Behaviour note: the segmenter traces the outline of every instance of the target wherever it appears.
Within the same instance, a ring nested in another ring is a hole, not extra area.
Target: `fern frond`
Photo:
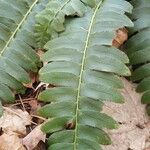
[[[49,2],[44,10],[36,16],[36,21],[37,23],[35,29],[36,33],[36,37],[38,45],[40,48],[44,48],[42,47],[52,38],[57,36],[58,32],[60,32],[64,31],[65,27],[64,28],[65,16],[69,16],[74,15],[83,16],[83,14],[85,10],[85,5],[90,5],[88,6],[94,7],[95,5],[95,0],[53,0]]]
[[[140,92],[144,92],[142,99],[142,102],[145,104],[150,104],[150,35],[150,18],[149,20],[150,14],[150,1],[148,0],[133,0],[132,2],[134,7],[133,11],[133,15],[132,17],[134,21],[135,26],[133,29],[134,32],[132,33],[134,34],[127,43],[126,48],[127,46],[127,52],[131,62],[131,65],[135,66],[135,67],[132,78],[133,81],[140,81],[139,86],[138,84],[137,91]]]
[[[43,4],[45,5],[46,1],[44,0],[38,1],[40,0],[0,0],[0,100],[2,100],[2,102],[12,102],[14,99],[14,93],[19,92],[23,92],[25,88],[24,88],[23,84],[27,84],[31,82],[28,73],[29,71],[36,72],[38,69],[39,65],[41,65],[39,58],[34,50],[36,46],[35,38],[33,35],[34,27],[35,23],[34,18],[35,15],[38,11],[43,9]]]
[[[48,42],[45,47],[48,51],[42,56],[43,61],[50,62],[40,70],[40,80],[46,83],[56,85],[56,87],[48,89],[40,94],[39,99],[46,102],[52,102],[40,109],[39,112],[42,116],[50,118],[43,126],[42,130],[47,133],[54,133],[49,139],[49,150],[82,150],[86,149],[91,150],[100,150],[100,144],[109,144],[110,140],[104,131],[101,130],[104,128],[108,128],[112,129],[117,127],[117,123],[111,118],[105,114],[100,113],[104,101],[111,101],[119,103],[123,103],[123,98],[118,89],[123,87],[121,82],[118,76],[122,75],[127,76],[131,74],[125,64],[129,62],[128,57],[122,52],[112,46],[112,42],[115,37],[116,30],[125,26],[133,26],[133,24],[125,14],[125,12],[131,12],[132,6],[127,2],[123,0],[98,0],[95,8],[93,9],[87,7],[85,15],[82,18],[70,19],[66,22],[66,31],[62,33],[59,37]],[[70,130],[63,130],[68,129]]]

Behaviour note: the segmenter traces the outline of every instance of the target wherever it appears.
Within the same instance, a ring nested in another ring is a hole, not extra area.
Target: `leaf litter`
[[[136,85],[126,80],[127,79],[122,79],[125,87],[122,91],[125,100],[125,104],[116,104],[108,102],[104,104],[104,112],[111,116],[116,120],[117,120],[119,124],[119,128],[116,130],[109,130],[107,131],[110,136],[112,140],[112,145],[102,147],[106,150],[150,150],[150,122],[148,117],[145,112],[145,105],[141,105],[141,94],[137,93],[135,89],[136,89]],[[0,127],[2,131],[0,133],[0,150],[26,150],[24,149],[30,150],[35,149],[40,140],[41,141],[45,142],[46,136],[41,132],[40,127],[42,125],[37,125],[29,134],[27,133],[26,126],[33,124],[31,115],[33,117],[38,105],[36,99],[32,99],[27,101],[31,106],[31,110],[30,115],[27,111],[23,111],[20,109],[15,109],[8,107],[4,107],[4,114],[2,118],[0,118]],[[23,102],[24,104],[24,99]]]
[[[45,142],[46,136],[41,130],[40,127],[41,129],[41,125],[38,126],[31,131],[33,132],[31,132],[24,138],[23,139],[23,145],[25,145],[27,149],[28,150],[32,150],[33,149],[38,145],[39,141],[41,141]]]
[[[41,144],[41,140],[44,144],[46,138],[46,135],[41,131],[40,127],[44,120],[45,119],[41,117],[36,115],[36,111],[40,106],[41,108],[40,103],[37,102],[36,98],[31,98],[27,99],[21,99],[15,102],[17,103],[12,105],[7,105],[7,107],[3,107],[4,109],[4,113],[2,117],[0,119],[0,150],[34,150],[39,150],[39,148],[42,144],[39,145],[40,142]],[[46,145],[42,146],[44,147]],[[44,150],[44,148],[41,149]],[[29,110],[28,108],[29,106]],[[27,111],[28,109],[28,113]]]
[[[26,112],[23,111],[19,109],[14,109],[5,107],[4,109],[4,113],[2,117],[0,119],[0,126],[2,131],[1,131],[2,133],[0,137],[0,150],[25,150],[25,148],[22,144],[22,137],[26,135],[26,127],[27,125],[31,125],[31,119],[30,115]]]

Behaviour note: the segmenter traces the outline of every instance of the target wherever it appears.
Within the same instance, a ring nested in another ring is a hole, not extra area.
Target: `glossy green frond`
[[[38,70],[39,65],[41,65],[39,58],[34,50],[36,46],[35,37],[33,36],[34,26],[35,24],[34,17],[37,13],[38,12],[43,9],[43,5],[47,2],[44,0],[0,0],[0,100],[2,100],[2,102],[12,102],[14,99],[14,93],[19,92],[23,92],[24,88],[23,84],[27,84],[31,82],[28,73],[30,71],[35,72],[39,71]]]
[[[86,9],[85,6],[88,5],[92,7],[96,6],[95,5],[95,0],[51,0],[47,5],[45,9],[40,13],[36,16],[36,21],[37,23],[35,28],[36,33],[36,37],[38,45],[41,49],[50,39],[50,38],[57,37],[58,33],[64,31],[65,29],[64,24],[66,15],[67,16],[71,16],[75,15],[79,16],[83,16],[85,9]]]
[[[129,76],[130,72],[125,64],[129,62],[128,58],[125,53],[113,47],[112,46],[112,42],[115,37],[116,30],[125,26],[133,26],[133,24],[125,14],[125,12],[131,12],[132,6],[127,2],[123,0],[98,0],[94,9],[87,7],[85,15],[82,18],[68,19],[66,23],[66,30],[57,38],[50,41],[44,46],[47,51],[42,58],[43,62],[50,62],[40,70],[40,80],[43,82],[55,85],[56,87],[48,89],[41,93],[39,97],[40,101],[52,102],[40,109],[39,112],[42,116],[49,118],[47,122],[43,125],[42,130],[47,133],[54,133],[49,140],[49,149],[52,150],[100,150],[100,144],[109,144],[110,140],[104,131],[101,131],[105,128],[113,129],[117,127],[117,123],[110,117],[100,112],[104,101],[111,101],[119,103],[123,103],[123,98],[118,89],[123,88],[122,83],[119,78],[119,76]],[[68,129],[70,130],[63,130]]]
[[[142,102],[145,104],[150,104],[150,18],[149,20],[150,14],[150,1],[148,0],[136,0],[132,1],[134,7],[133,11],[133,15],[132,17],[134,21],[135,27],[133,28],[134,34],[129,40],[127,43],[126,48],[127,46],[127,52],[131,62],[131,65],[135,66],[135,67],[132,78],[133,81],[140,81],[139,86],[138,84],[137,91],[140,92],[144,92],[142,99]]]

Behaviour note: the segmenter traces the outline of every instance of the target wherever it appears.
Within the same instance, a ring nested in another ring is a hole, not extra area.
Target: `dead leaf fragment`
[[[26,133],[26,126],[31,124],[31,117],[28,113],[28,112],[20,110],[21,109],[13,109],[5,107],[4,109],[5,109],[3,116],[0,119],[0,126],[5,133],[9,132],[11,132],[9,131],[14,132],[18,134],[25,135]]]
[[[38,108],[40,107],[37,100],[35,99],[31,99],[33,100],[28,101],[28,105],[29,104],[31,108],[30,111],[30,115],[33,114],[35,114],[36,113]]]
[[[33,82],[34,84],[37,80],[38,82],[38,77],[37,73],[32,72],[28,72],[31,82],[29,83],[23,83],[23,85],[27,88],[33,88]]]
[[[31,118],[29,114],[28,113],[28,112],[20,110],[21,109],[16,109],[4,108],[5,110],[3,115],[0,119],[0,126],[3,130],[3,131],[7,133],[8,132],[10,131],[24,135],[26,134],[26,126],[31,124]]]
[[[44,50],[42,49],[38,49],[37,51],[37,55],[41,58],[44,54]]]
[[[41,141],[45,142],[46,136],[41,130],[41,125],[38,126],[31,131],[25,138],[24,137],[22,141],[23,145],[28,149],[26,150],[32,150],[37,146],[40,141]]]
[[[22,145],[22,141],[21,137],[25,135],[26,135],[26,125],[30,125],[31,123],[31,118],[28,112],[20,110],[21,109],[14,109],[6,107],[4,107],[4,111],[3,115],[0,119],[0,128],[2,128],[2,135],[0,137],[0,150],[26,150],[24,146]]]
[[[21,140],[17,135],[12,132],[6,133],[8,134],[4,133],[4,134],[0,136],[0,150],[26,150],[24,146],[22,145]]]
[[[122,29],[118,29],[116,32],[116,37],[113,41],[112,45],[117,48],[119,48],[128,38],[128,33],[127,29],[123,28]]]

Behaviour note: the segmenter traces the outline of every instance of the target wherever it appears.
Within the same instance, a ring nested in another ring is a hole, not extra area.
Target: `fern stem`
[[[82,62],[80,73],[79,77],[78,90],[76,102],[77,102],[76,108],[75,123],[76,126],[75,127],[74,142],[74,150],[77,150],[77,143],[76,145],[77,141],[77,137],[78,127],[77,122],[78,124],[78,119],[79,115],[78,117],[79,105],[80,93],[81,89],[82,79],[84,68],[85,63],[86,53],[88,49],[90,35],[92,30],[93,24],[94,21],[98,10],[99,10],[99,8],[103,2],[103,0],[100,0],[100,1],[95,9],[94,13],[91,19],[90,26],[89,24],[89,29],[87,35],[85,46],[83,53]]]
[[[9,45],[11,41],[12,41],[16,34],[19,30],[22,25],[28,16],[31,12],[33,8],[37,3],[39,0],[35,0],[33,4],[32,4],[27,12],[24,16],[20,23],[17,25],[17,27],[13,33],[10,37],[2,51],[0,53],[0,57],[1,57],[3,53],[4,53],[6,49]]]

